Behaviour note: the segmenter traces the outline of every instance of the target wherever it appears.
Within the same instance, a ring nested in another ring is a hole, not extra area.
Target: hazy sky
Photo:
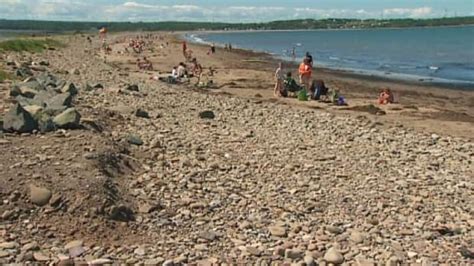
[[[75,0],[0,0],[0,18],[13,19],[28,19],[110,21],[164,21],[175,20],[198,21],[215,21],[238,22],[280,20],[302,18],[382,18],[424,18],[433,17],[474,15],[474,0],[272,0],[236,0],[232,1],[222,0]]]

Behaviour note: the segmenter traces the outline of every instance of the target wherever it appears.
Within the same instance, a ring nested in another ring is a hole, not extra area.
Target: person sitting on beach
[[[387,89],[383,89],[379,96],[378,101],[379,104],[383,105],[387,104],[392,103],[394,102],[394,98],[392,92],[391,93],[390,89],[386,88]]]
[[[281,86],[280,92],[280,96],[284,97],[288,97],[289,95],[289,93],[295,93],[303,89],[303,87],[299,86],[296,81],[292,78],[292,74],[293,73],[289,72],[286,74],[286,78],[283,81],[283,86]]]
[[[177,77],[180,78],[184,78],[188,76],[187,69],[186,70],[186,65],[182,62],[180,62],[177,68]]]
[[[307,89],[311,88],[310,87],[311,78],[312,74],[312,67],[310,63],[310,59],[306,58],[305,58],[301,64],[300,63],[299,70],[300,82],[302,86],[303,86]]]
[[[323,80],[313,80],[310,87],[309,92],[311,96],[311,99],[316,100],[320,100],[323,95],[327,100],[328,96],[328,92],[329,90],[325,85],[325,84]]]
[[[283,81],[284,79],[282,69],[282,64],[281,61],[278,65],[278,67],[275,72],[275,79],[274,96],[277,97],[278,97],[283,88]]]

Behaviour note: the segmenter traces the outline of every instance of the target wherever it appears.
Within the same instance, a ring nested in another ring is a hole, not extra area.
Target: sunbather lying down
[[[292,76],[291,72],[288,72],[283,82],[283,85],[280,91],[280,95],[283,97],[288,97],[289,93],[294,93],[299,91],[303,89],[303,87],[297,84],[297,83],[292,77]]]

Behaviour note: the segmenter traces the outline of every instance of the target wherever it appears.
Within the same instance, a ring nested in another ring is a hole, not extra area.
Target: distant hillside
[[[149,31],[165,30],[170,31],[199,30],[280,30],[303,29],[337,29],[360,28],[412,27],[441,26],[470,25],[474,25],[474,16],[469,17],[462,17],[427,19],[391,19],[383,20],[369,19],[365,20],[353,19],[324,19],[320,20],[308,19],[298,20],[276,21],[264,23],[223,23],[201,22],[72,22],[50,21],[16,20],[0,20],[0,29],[21,30],[62,31],[86,31],[98,29],[103,26],[107,26],[110,31],[134,31],[138,30]]]

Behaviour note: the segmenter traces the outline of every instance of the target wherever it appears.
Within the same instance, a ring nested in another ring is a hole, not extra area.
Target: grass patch
[[[56,40],[50,39],[15,39],[13,40],[9,40],[0,42],[0,52],[10,52],[8,51],[17,52],[41,52],[45,49],[50,48],[57,48],[65,46],[60,42]]]

